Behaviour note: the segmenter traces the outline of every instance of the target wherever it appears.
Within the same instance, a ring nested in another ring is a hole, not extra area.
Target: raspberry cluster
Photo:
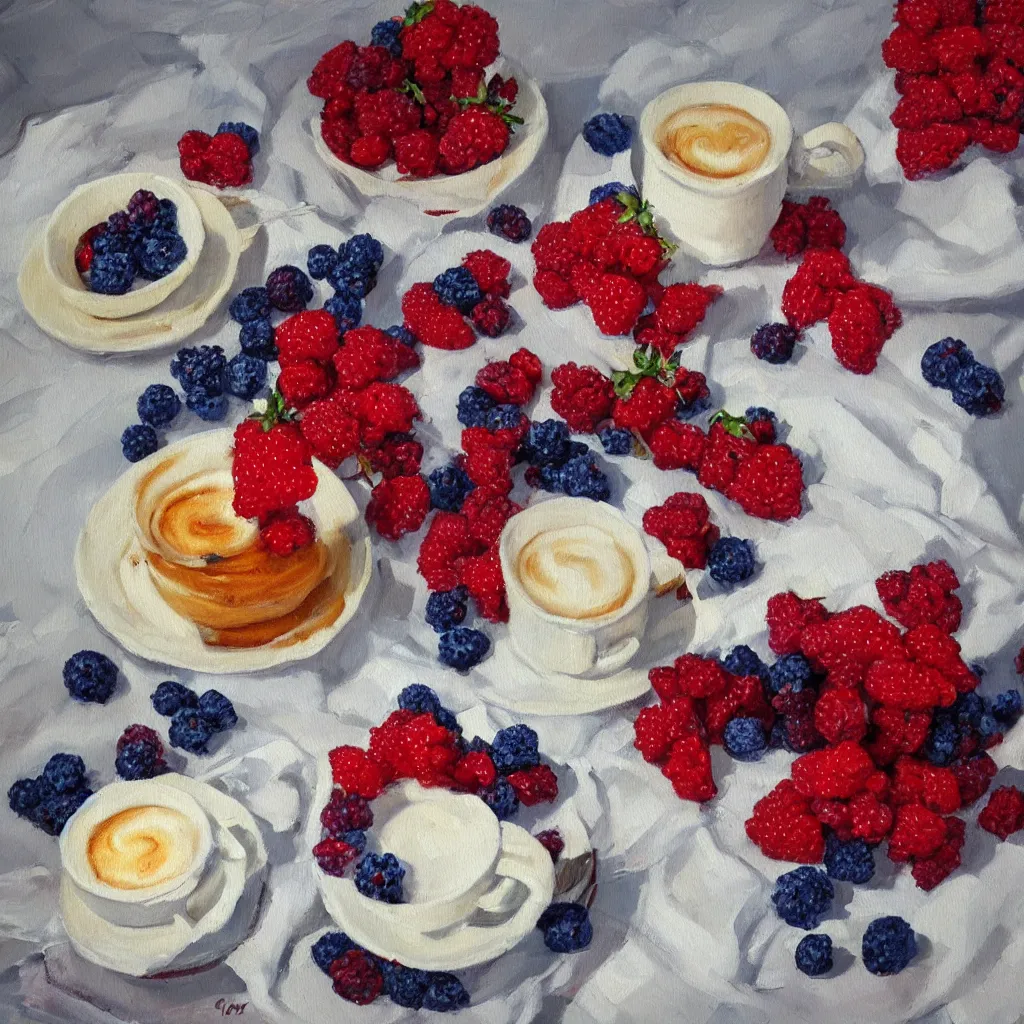
[[[220,125],[213,136],[198,130],[188,130],[179,140],[177,145],[181,172],[187,179],[204,183],[220,189],[241,187],[250,184],[253,176],[252,159],[259,150],[259,138],[257,130],[244,123],[225,122]]]
[[[818,599],[802,599],[790,591],[773,596],[767,606],[768,645],[778,658],[770,668],[748,647],[737,647],[722,661],[689,654],[650,672],[651,683],[662,703],[643,710],[635,723],[636,745],[646,760],[659,764],[681,798],[702,801],[715,796],[708,745],[720,742],[738,760],[756,759],[767,746],[782,746],[801,755],[791,765],[790,775],[756,803],[746,825],[747,835],[767,857],[809,864],[824,862],[829,878],[863,883],[874,875],[873,847],[888,839],[887,854],[894,863],[909,862],[917,886],[930,890],[959,866],[966,828],[956,812],[978,800],[988,789],[997,767],[987,752],[1020,717],[1023,700],[1015,690],[989,701],[976,692],[979,675],[961,659],[959,643],[950,635],[960,624],[959,582],[947,563],[937,562],[882,575],[875,583],[886,610],[906,628],[905,632],[866,605],[831,614]],[[998,835],[1024,828],[1024,797],[1003,792],[978,822]]]
[[[1024,9],[1017,0],[992,0],[980,4],[972,0],[901,0],[895,6],[895,28],[881,46],[884,63],[896,71],[895,86],[901,97],[889,119],[898,130],[896,156],[908,180],[915,180],[953,166],[972,143],[994,153],[1010,153],[1018,148],[1024,105]]]
[[[498,158],[508,147],[513,127],[524,122],[511,112],[518,94],[518,82],[495,74],[488,78],[484,70],[499,56],[498,24],[490,14],[474,4],[457,5],[449,0],[426,0],[411,5],[404,16],[374,25],[369,45],[361,46],[348,39],[321,56],[307,82],[309,93],[325,101],[320,117],[323,142],[339,160],[374,171],[393,159],[399,174],[420,179],[440,174],[460,174]]]
[[[405,326],[426,346],[447,350],[460,350],[472,346],[476,340],[475,330],[491,338],[501,335],[511,322],[511,310],[505,302],[511,291],[509,277],[512,267],[509,261],[490,250],[477,250],[466,254],[459,267],[450,268],[437,276],[433,282],[414,283],[403,297],[401,303]]]
[[[846,226],[839,213],[832,208],[831,203],[826,197],[814,196],[805,203],[784,200],[778,220],[770,232],[770,236],[774,249],[788,259],[798,255],[808,248],[827,248],[842,249],[846,240]]]
[[[14,782],[8,790],[8,802],[11,810],[51,836],[59,835],[70,818],[93,793],[87,782],[87,770],[81,756],[65,753],[55,753],[46,763],[41,773],[33,778],[23,778]]]
[[[662,286],[658,278],[674,248],[658,234],[650,207],[634,190],[625,189],[599,199],[571,215],[568,221],[553,221],[541,227],[531,246],[535,267],[533,282],[546,307],[559,310],[583,301],[590,310],[599,332],[613,336],[627,335],[636,330],[638,343],[654,345],[669,355],[702,320],[707,306],[722,289],[687,285]],[[656,306],[653,314],[642,316],[649,304]]]
[[[806,249],[796,273],[785,285],[782,296],[782,311],[790,327],[800,332],[821,321],[827,321],[834,354],[841,365],[855,374],[868,374],[873,371],[885,343],[902,323],[902,315],[888,291],[856,279],[846,256],[836,247]],[[756,354],[758,342],[756,334],[751,344]]]

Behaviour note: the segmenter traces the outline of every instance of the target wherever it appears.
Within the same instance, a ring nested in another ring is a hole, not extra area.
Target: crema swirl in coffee
[[[87,857],[90,868],[99,881],[116,889],[137,890],[157,887],[183,875],[192,867],[199,848],[200,838],[197,826],[181,811],[166,806],[144,805],[125,809],[100,822],[93,830],[88,840]]]
[[[675,164],[699,176],[715,179],[729,179],[755,171],[766,161],[772,145],[771,133],[766,125],[747,111],[733,105],[713,103],[685,106],[667,117],[658,130],[657,142],[664,155]]]
[[[595,526],[581,525],[542,530],[522,547],[516,561],[516,573],[523,590],[536,605],[551,614],[578,620],[592,619],[618,610],[626,604],[634,590],[636,578],[635,565],[629,554],[611,534]]]

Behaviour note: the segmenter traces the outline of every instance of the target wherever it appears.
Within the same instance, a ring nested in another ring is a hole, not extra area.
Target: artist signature
[[[214,1004],[214,1008],[220,1010],[222,1016],[242,1015],[248,1003],[230,1003],[222,997]]]

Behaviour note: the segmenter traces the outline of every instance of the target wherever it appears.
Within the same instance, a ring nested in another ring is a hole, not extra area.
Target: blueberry
[[[69,657],[63,668],[63,679],[66,687],[73,698],[86,702],[106,703],[116,687],[118,672],[116,665],[107,657],[101,653],[89,650],[82,650]]]
[[[150,236],[137,245],[134,253],[138,275],[147,280],[154,281],[167,276],[183,263],[187,256],[187,246],[183,238],[177,234],[162,234]]]
[[[472,274],[467,268],[459,266],[447,269],[434,279],[433,286],[435,292],[442,303],[456,308],[467,316],[482,298],[480,288]]]
[[[480,631],[460,626],[447,631],[440,636],[438,658],[441,663],[462,672],[467,671],[481,661],[487,655],[491,645],[489,638]]]
[[[624,429],[609,427],[601,430],[598,436],[606,454],[616,456],[627,456],[633,454],[634,444],[634,439],[631,431]]]
[[[613,181],[603,185],[594,187],[589,194],[588,205],[593,205],[608,198],[616,197],[621,193],[629,193],[639,201],[639,193],[635,186],[627,186],[621,182],[617,181]]]
[[[577,903],[562,902],[552,904],[546,909],[537,922],[537,928],[543,931],[545,945],[555,953],[570,953],[577,952],[589,946],[594,935],[587,908]]]
[[[767,748],[767,739],[763,724],[757,718],[743,717],[733,718],[727,725],[724,734],[724,746],[727,753],[736,760],[747,761],[757,761]]]
[[[438,1012],[453,1012],[469,1004],[470,998],[468,993],[458,978],[451,974],[443,972],[429,972],[427,988],[423,996],[422,1008]]]
[[[242,352],[249,356],[266,361],[276,360],[278,354],[274,340],[275,335],[273,325],[269,319],[258,319],[242,325],[239,334],[239,339]]]
[[[461,625],[466,618],[468,593],[464,587],[458,587],[452,590],[432,592],[427,601],[425,618],[428,625],[438,633],[444,633]]]
[[[127,427],[123,432],[120,438],[123,456],[132,463],[140,461],[157,451],[159,444],[158,436],[152,426],[145,424],[138,424]]]
[[[131,289],[135,275],[135,264],[129,252],[95,252],[94,242],[94,255],[90,268],[90,290],[97,294],[118,295],[126,294]]]
[[[115,771],[120,778],[131,781],[153,778],[168,771],[168,767],[159,751],[150,744],[142,742],[125,744],[117,754],[115,760]]]
[[[228,411],[228,399],[224,394],[208,395],[202,392],[195,391],[186,395],[186,406],[201,419],[210,422],[216,422],[224,419]]]
[[[500,821],[511,820],[518,812],[520,804],[518,795],[507,779],[499,776],[490,786],[480,791],[479,795],[484,802],[493,812]]]
[[[731,537],[719,538],[712,548],[708,556],[707,565],[708,572],[712,579],[724,585],[732,585],[746,580],[753,574],[755,566],[753,548],[749,541]]]
[[[539,764],[538,737],[536,731],[524,724],[518,724],[502,729],[496,734],[492,743],[492,759],[498,772],[504,775],[523,770],[527,770]]]
[[[307,268],[310,277],[316,280],[322,280],[326,278],[338,263],[339,258],[337,250],[330,245],[320,244],[309,249],[307,256]]]
[[[359,948],[344,932],[325,932],[311,947],[311,954],[312,958],[321,971],[328,975],[332,963],[351,950]]]
[[[486,391],[474,385],[470,385],[460,393],[457,405],[457,419],[465,427],[486,427],[487,418],[497,403]]]
[[[86,767],[82,758],[77,755],[65,753],[57,753],[50,757],[43,769],[42,777],[56,793],[70,792],[80,788],[85,784]]]
[[[263,360],[243,353],[236,354],[227,364],[224,374],[224,387],[227,392],[245,400],[252,400],[266,384],[267,374],[267,363]]]
[[[832,941],[828,935],[822,934],[813,934],[804,937],[797,946],[795,953],[795,962],[798,969],[807,976],[816,977],[827,973],[833,968]]]
[[[174,681],[165,681],[158,685],[151,697],[151,703],[158,714],[165,716],[172,716],[182,708],[195,708],[198,704],[198,696],[192,689]]]
[[[600,113],[586,122],[583,128],[584,139],[595,152],[607,156],[612,156],[630,148],[632,141],[632,129],[629,124],[621,115],[614,113]]]
[[[363,309],[361,300],[358,296],[344,292],[339,292],[324,303],[324,307],[334,318],[339,331],[343,333],[358,326],[361,321]]]
[[[164,427],[171,423],[181,410],[181,402],[178,396],[170,386],[163,384],[150,384],[137,399],[137,411],[140,421],[144,424],[154,427]]]
[[[862,939],[862,956],[865,967],[871,973],[884,976],[898,974],[907,966],[917,953],[916,937],[908,922],[897,916],[885,916],[874,920],[868,926]]]
[[[204,755],[208,753],[207,745],[215,730],[213,724],[199,714],[195,709],[182,708],[173,715],[169,731],[169,740],[172,745],[193,754]]]
[[[211,689],[203,693],[198,699],[197,709],[199,714],[210,724],[214,731],[224,731],[232,728],[237,724],[238,718],[232,703],[228,698],[218,691]]]
[[[250,287],[245,289],[233,298],[229,306],[229,314],[232,319],[241,324],[268,318],[271,312],[271,304],[267,289],[263,287]]]
[[[432,507],[446,511],[459,512],[465,499],[476,487],[462,468],[454,464],[433,470],[428,478]]]

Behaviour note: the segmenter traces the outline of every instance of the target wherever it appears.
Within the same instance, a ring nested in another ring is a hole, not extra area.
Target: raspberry
[[[617,427],[634,431],[646,438],[652,435],[654,429],[674,415],[678,397],[674,389],[661,383],[653,377],[643,376],[636,384],[627,398],[619,398],[615,400],[612,415]]]
[[[461,510],[469,525],[469,534],[476,541],[486,547],[496,544],[507,520],[522,510],[519,505],[509,500],[503,493],[484,487],[478,487],[466,497]]]
[[[867,374],[873,371],[886,339],[885,327],[879,307],[869,292],[862,288],[858,288],[837,297],[828,319],[828,325],[832,340],[832,348],[840,364],[854,373]]]
[[[394,712],[380,725],[370,729],[369,755],[377,763],[390,766],[397,778],[414,778],[425,786],[444,785],[451,781],[451,773],[460,756],[456,735],[437,723],[431,714],[400,710]]]
[[[565,845],[563,838],[557,829],[551,829],[537,833],[535,837],[549,853],[553,862],[557,862],[558,858],[564,849]]]
[[[495,622],[507,621],[508,615],[505,586],[497,550],[493,548],[484,554],[465,558],[460,566],[459,581],[466,586],[476,603],[479,614],[488,621]]]
[[[478,788],[487,788],[494,783],[497,773],[491,757],[485,752],[481,751],[466,753],[456,764],[453,771],[453,777],[457,782],[474,790]]]
[[[888,805],[880,801],[873,793],[867,792],[856,795],[849,803],[851,820],[850,831],[853,837],[864,839],[868,843],[878,843],[889,834],[893,825],[893,814]]]
[[[489,162],[504,152],[509,143],[509,126],[502,117],[482,107],[471,106],[463,110],[452,118],[440,140],[439,149],[441,164],[446,173],[457,174]]]
[[[567,422],[571,430],[578,433],[593,433],[600,422],[609,416],[615,403],[614,387],[612,381],[593,366],[579,366],[571,361],[552,370],[551,379],[554,388],[551,397],[552,409]]]
[[[983,10],[983,19],[985,24],[1006,24],[1018,26],[1024,26],[1024,4],[1019,0],[988,0]]]
[[[540,270],[533,276],[533,283],[545,306],[551,309],[556,310],[567,308],[578,302],[580,297],[570,282],[553,271]]]
[[[669,497],[662,505],[650,508],[644,514],[642,522],[644,531],[662,542],[670,556],[681,561],[686,568],[700,569],[706,567],[708,551],[718,538],[718,529],[709,522],[710,514],[706,501],[701,495],[684,492],[679,492]]]
[[[413,333],[424,345],[447,350],[465,349],[475,343],[475,334],[458,310],[442,303],[430,283],[422,282],[413,285],[402,298],[402,310],[405,323]]]
[[[309,447],[296,426],[280,422],[266,432],[257,420],[246,420],[236,428],[234,436],[234,454],[232,465],[234,488],[233,509],[243,518],[262,518],[274,511],[293,507],[313,494],[317,484]]]
[[[743,437],[733,433],[725,427],[734,420],[724,415],[713,423],[708,434],[708,444],[702,457],[698,471],[698,480],[703,486],[724,492],[735,477],[739,465],[745,460],[750,457],[757,447],[756,441],[750,435],[744,423],[737,428],[743,431]]]
[[[459,513],[438,512],[434,517],[421,543],[417,563],[418,570],[425,580],[429,589],[436,591],[446,591],[454,589],[459,583],[459,573],[462,562],[466,557],[478,553],[478,543],[470,536],[468,519]]]
[[[486,488],[493,492],[506,494],[511,491],[513,483],[511,475],[512,457],[508,452],[494,448],[479,448],[461,458],[461,466],[469,478],[479,489]]]
[[[696,284],[672,284],[666,288],[660,300],[656,305],[654,316],[656,324],[664,331],[683,336],[694,330],[703,320],[710,304],[725,291],[718,285],[704,286]]]
[[[729,499],[737,502],[750,515],[760,518],[782,521],[800,516],[802,509],[802,495],[804,487],[800,460],[789,446],[780,444],[758,446],[750,457],[741,462],[732,481],[724,492]]]
[[[393,142],[394,155],[397,169],[400,174],[423,178],[429,178],[438,173],[439,154],[437,137],[427,129],[416,129],[396,137]]]
[[[569,237],[577,255],[588,259],[592,257],[598,244],[609,236],[616,228],[623,213],[621,205],[613,199],[606,199],[575,212],[570,218],[569,225],[570,232]]]
[[[798,273],[786,283],[783,290],[781,308],[788,324],[797,331],[802,331],[816,323],[826,319],[832,311],[836,294],[825,289],[821,285]]]
[[[489,296],[474,306],[471,312],[471,319],[475,327],[483,334],[492,338],[500,336],[506,329],[511,321],[511,310],[501,299],[495,296]]]
[[[678,696],[666,700],[661,704],[642,709],[634,723],[635,740],[634,745],[647,762],[660,763],[667,757],[676,741],[690,735],[701,735],[702,728],[695,712],[693,702],[687,697]]]
[[[848,672],[852,675],[848,685],[853,685],[863,680],[863,670],[872,663],[885,658],[898,661],[906,656],[898,629],[870,608],[860,605],[829,616],[825,621],[808,624],[801,638],[801,651],[819,670]]]
[[[846,232],[845,224],[826,198],[818,196],[810,199],[806,204],[784,201],[780,215],[770,234],[774,249],[788,258],[798,255],[807,247],[841,249],[845,242]]]
[[[739,677],[726,674],[726,690],[707,698],[705,721],[708,742],[722,744],[727,726],[737,717],[757,718],[766,729],[772,726],[774,719],[773,711],[765,701],[761,681],[757,676]]]
[[[508,361],[512,366],[519,370],[535,385],[542,380],[542,365],[540,359],[533,353],[525,348],[520,348],[510,355]]]
[[[545,225],[539,230],[531,248],[536,270],[551,272],[563,278],[567,277],[574,263],[578,260],[580,255],[570,223],[556,221]]]
[[[544,802],[551,802],[558,797],[558,782],[554,772],[546,765],[541,764],[527,770],[510,773],[506,778],[515,791],[522,805],[531,806]]]
[[[332,385],[331,378],[323,366],[311,360],[303,360],[290,363],[281,369],[276,385],[287,407],[296,410],[301,410],[315,400],[324,397],[330,393]]]
[[[949,707],[956,698],[956,688],[936,670],[904,661],[883,660],[875,661],[868,669],[864,683],[865,692],[873,699],[885,705],[906,710],[925,710],[937,706]]]
[[[890,835],[887,854],[892,861],[899,863],[915,858],[926,858],[935,853],[945,841],[947,833],[946,823],[941,816],[918,804],[906,804],[896,810],[893,828]]]
[[[338,347],[338,330],[333,317],[326,310],[310,310],[301,312],[287,318],[275,329],[275,340],[279,353],[279,363],[283,367],[302,361],[311,360],[322,363],[328,362]]]
[[[373,382],[390,380],[403,371],[418,366],[418,358],[412,349],[374,327],[362,326],[345,332],[343,346],[334,353],[332,359],[339,386],[352,390],[361,390]]]
[[[928,74],[938,70],[938,61],[927,42],[911,29],[900,24],[882,44],[881,50],[884,63],[895,70],[913,74]]]
[[[373,45],[357,47],[356,51],[352,57],[346,78],[347,84],[358,93],[365,93],[399,85],[405,77],[407,67],[402,61],[394,59],[385,47]]]
[[[690,735],[675,741],[667,761],[662,768],[663,774],[672,782],[673,788],[679,798],[699,802],[710,800],[716,795],[717,789],[712,775],[710,751],[704,741],[698,735]]]
[[[260,527],[260,543],[273,554],[282,557],[288,557],[296,551],[312,544],[316,533],[314,523],[305,516],[300,515],[296,509],[273,512]]]
[[[618,274],[606,273],[599,275],[586,299],[597,327],[602,334],[613,336],[629,335],[648,300],[646,292],[633,278]]]
[[[304,408],[299,425],[302,434],[317,457],[332,469],[337,468],[344,460],[357,452],[359,443],[359,427],[358,420],[344,411],[337,403],[329,400],[318,400],[310,403]]]
[[[838,688],[822,693],[814,708],[814,721],[816,729],[830,743],[837,744],[843,741],[858,741],[864,737],[867,731],[866,707],[857,690],[850,688]]]
[[[959,158],[970,143],[970,131],[962,125],[936,124],[922,129],[901,129],[898,134],[896,156],[908,180],[915,180],[952,166]]]
[[[355,407],[360,422],[363,442],[372,445],[382,443],[388,434],[406,434],[412,431],[414,420],[420,418],[420,411],[415,398],[409,390],[399,384],[374,382],[358,394]]]
[[[381,135],[367,135],[354,140],[349,149],[349,159],[352,164],[370,170],[374,170],[384,165],[392,154],[392,148],[388,139]]]
[[[798,790],[808,796],[827,799],[838,798],[848,799],[863,790],[868,779],[875,770],[872,760],[859,744],[852,740],[846,740],[836,746],[804,755],[793,763],[791,773]]]
[[[328,804],[323,809],[320,816],[321,824],[332,838],[341,838],[344,834],[353,830],[368,830],[373,824],[373,813],[366,798],[355,794],[346,794],[340,787],[332,790]]]
[[[420,529],[430,509],[430,494],[428,485],[421,475],[385,478],[373,488],[365,514],[367,522],[371,523],[382,537],[394,541],[408,533]]]
[[[769,793],[755,804],[752,814],[745,826],[748,837],[765,855],[773,859],[812,864],[822,861],[825,845],[821,825],[818,820],[810,811],[810,801],[798,792],[792,780],[784,779]]]
[[[393,89],[383,89],[376,92],[358,92],[354,98],[354,111],[357,126],[361,135],[380,135],[391,140],[420,128],[421,115],[419,106],[411,97]]]
[[[394,774],[369,758],[366,752],[354,746],[341,746],[331,750],[328,755],[334,784],[342,789],[346,795],[356,795],[371,801],[379,796]]]
[[[424,450],[422,445],[402,434],[395,434],[379,447],[370,448],[365,454],[371,473],[380,474],[386,479],[413,476],[419,473]]]
[[[954,765],[951,769],[959,788],[961,806],[968,806],[975,802],[986,792],[997,771],[997,767],[989,754],[983,753],[959,764]]]
[[[887,572],[876,580],[876,589],[887,614],[909,630],[926,622],[935,624],[946,633],[953,633],[959,628],[962,608],[961,601],[951,592],[959,587],[959,581],[948,563],[942,561],[913,567],[909,572],[895,571]]]
[[[524,405],[530,401],[534,392],[534,384],[521,369],[516,368],[506,361],[496,361],[487,364],[478,371],[475,380],[475,384],[490,395],[498,404]]]
[[[683,695],[693,698],[706,698],[725,691],[727,684],[727,675],[717,660],[692,654],[685,654],[676,659],[674,665],[679,691]]]
[[[804,600],[791,591],[774,595],[767,603],[766,620],[768,627],[769,646],[774,653],[781,656],[800,651],[800,640],[804,630],[810,625],[823,622],[830,616],[818,599]]]
[[[1020,128],[1014,124],[998,124],[988,119],[980,118],[974,118],[965,122],[971,132],[971,141],[981,145],[990,151],[1004,154],[1013,152],[1018,147],[1020,140]]]
[[[941,69],[953,72],[967,71],[972,69],[976,63],[989,55],[991,51],[991,43],[981,30],[972,25],[961,25],[942,29],[935,33],[929,41],[931,50],[937,59]]]
[[[375,1001],[383,989],[384,984],[382,972],[371,955],[360,949],[353,949],[345,953],[331,964],[329,973],[332,979],[335,993],[347,1001],[359,1005],[367,1005]]]
[[[931,714],[925,711],[907,712],[889,707],[874,708],[871,714],[871,723],[878,729],[879,734],[869,748],[876,763],[890,763],[901,753],[913,753],[921,748],[925,741],[931,721]]]
[[[960,851],[964,843],[965,825],[961,819],[950,817],[945,819],[947,827],[947,839],[934,854],[925,858],[916,858],[913,864],[911,873],[918,887],[928,892],[951,874],[961,863]]]
[[[950,87],[938,78],[924,77],[913,83],[899,101],[889,119],[895,127],[903,129],[917,129],[941,122],[956,122],[961,120],[963,113],[960,104]]]
[[[461,261],[461,265],[470,271],[481,291],[486,295],[507,298],[510,292],[509,277],[511,266],[509,261],[490,250],[475,250],[468,253]]]
[[[995,835],[1001,840],[1005,840],[1010,835],[1024,828],[1024,794],[1014,786],[1002,786],[993,791],[986,806],[978,816],[978,824],[987,831]]]

